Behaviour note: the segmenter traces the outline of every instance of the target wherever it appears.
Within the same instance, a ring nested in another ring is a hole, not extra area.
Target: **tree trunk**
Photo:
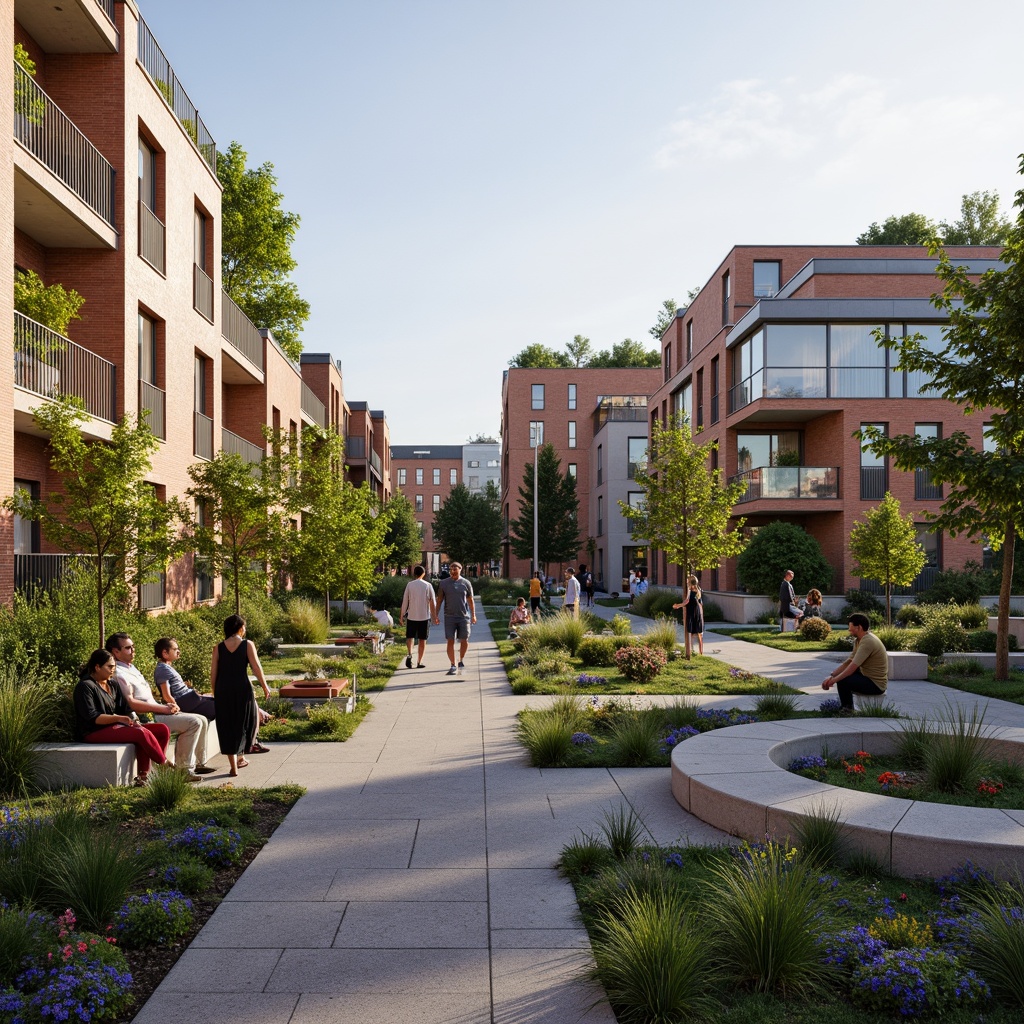
[[[325,613],[327,620],[330,629],[330,594],[329,589],[325,591]]]
[[[892,625],[891,610],[891,583],[888,579],[886,582],[886,621],[887,625]]]
[[[235,607],[235,614],[240,616],[240,592],[239,588],[240,580],[240,574],[238,566],[238,561],[236,558],[232,564],[232,574],[234,587]]]
[[[1009,667],[1009,611],[1012,585],[1015,539],[1015,523],[1011,520],[1005,523],[1003,545],[1003,559],[1002,578],[998,606],[995,680],[1006,681],[1010,680]]]
[[[105,641],[105,621],[102,555],[98,555],[97,560],[96,572],[97,590],[98,612],[99,642],[97,649],[103,648]]]

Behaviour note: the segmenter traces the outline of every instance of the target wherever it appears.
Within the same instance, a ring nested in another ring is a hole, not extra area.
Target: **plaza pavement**
[[[515,716],[525,705],[542,706],[548,697],[512,697],[485,618],[480,615],[462,677],[449,678],[441,630],[433,627],[424,670],[399,668],[385,690],[371,695],[375,708],[345,744],[273,744],[269,754],[252,756],[239,781],[253,787],[293,781],[308,789],[135,1019],[138,1024],[188,1024],[207,1019],[223,1024],[464,1024],[612,1024],[614,1017],[599,987],[586,977],[591,962],[587,935],[579,920],[572,888],[552,867],[564,845],[582,830],[594,832],[604,812],[627,804],[641,813],[654,843],[724,843],[729,837],[682,810],[671,797],[668,768],[547,770],[532,769],[514,736]],[[839,655],[792,655],[707,632],[705,653],[803,690],[802,705],[815,708],[823,697],[819,684]],[[910,714],[928,714],[948,699],[974,699],[923,681],[892,683],[891,700]],[[1024,707],[992,700],[985,719],[993,725],[1024,725]],[[701,698],[709,706],[741,706],[751,698]],[[643,632],[648,620],[634,619],[636,632]]]

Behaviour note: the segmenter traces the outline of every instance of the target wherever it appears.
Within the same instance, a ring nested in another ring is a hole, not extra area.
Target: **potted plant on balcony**
[[[36,272],[30,270],[16,272],[14,286],[14,306],[16,311],[46,330],[38,330],[21,318],[15,318],[15,354],[18,379],[27,382],[31,390],[46,394],[55,394],[59,389],[59,370],[54,364],[54,358],[66,350],[66,337],[71,319],[81,319],[80,311],[85,301],[84,297],[73,289],[69,290],[58,284],[47,286]]]

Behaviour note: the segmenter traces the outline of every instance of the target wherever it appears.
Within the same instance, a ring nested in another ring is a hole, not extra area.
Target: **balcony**
[[[834,499],[839,497],[839,467],[786,467],[759,467],[733,477],[729,483],[740,482],[746,484],[746,492],[738,499],[737,504],[764,499],[777,500]]]
[[[214,456],[213,433],[213,420],[199,411],[194,411],[194,456],[211,462]]]
[[[355,436],[346,438],[345,450],[346,458],[362,460],[366,460],[366,441],[364,437],[358,436]]]
[[[221,292],[221,334],[230,347],[223,351],[231,358],[221,366],[225,383],[251,384],[264,382],[264,339],[257,328],[226,292]]]
[[[113,423],[116,419],[116,367],[117,366],[16,311],[14,315],[15,386],[45,398],[55,398],[61,395],[72,395],[82,399],[86,411],[90,416]]]
[[[213,300],[214,290],[213,281],[202,268],[194,263],[193,284],[193,308],[212,324],[214,320],[214,304]]]
[[[148,413],[148,423],[156,437],[162,440],[166,440],[166,392],[143,380],[139,380],[139,387],[138,406],[140,415],[144,412]]]
[[[372,469],[380,480],[383,480],[382,471],[382,465],[380,457],[375,451],[371,450],[370,453],[370,464]]]
[[[184,130],[195,145],[212,172],[216,175],[216,144],[199,115],[197,108],[192,103],[163,52],[145,21],[139,18],[138,59],[145,69]]]
[[[226,429],[222,429],[222,450],[226,453],[237,454],[246,462],[257,466],[263,459],[265,454],[263,448]]]
[[[304,381],[300,381],[301,385],[301,411],[315,424],[326,430],[328,424],[326,407]]]
[[[605,423],[612,422],[647,422],[647,412],[646,397],[638,396],[634,398],[613,398],[603,400],[593,413],[593,419],[594,435],[598,433]]]
[[[162,275],[166,275],[165,242],[165,226],[158,216],[140,199],[138,205],[138,226],[139,256]]]
[[[36,0],[14,0],[14,18],[47,53],[117,53],[119,48],[119,35],[115,25],[115,0],[77,0],[73,3],[55,4],[41,3]]]
[[[80,556],[65,554],[31,554],[14,554],[14,586],[16,591],[25,595],[29,595],[39,590],[49,590],[63,579],[69,569]]]
[[[116,248],[118,235],[115,226],[115,170],[79,129],[21,67],[15,62],[14,115],[15,165],[15,225],[44,245],[51,247],[78,248]]]

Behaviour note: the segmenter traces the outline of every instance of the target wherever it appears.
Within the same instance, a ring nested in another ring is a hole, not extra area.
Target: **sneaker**
[[[415,667],[418,668],[422,668],[426,665],[422,662],[418,662]]]
[[[447,672],[447,676],[453,676],[457,675],[457,670],[456,665],[452,664]]]
[[[202,775],[214,773],[217,769],[203,764],[201,765],[197,765],[193,770],[194,774],[198,775]]]
[[[461,675],[463,672],[465,667],[463,662],[461,661],[460,661],[457,666],[458,670],[458,674]]]
[[[405,660],[405,665],[407,669],[413,668],[411,654]]]

